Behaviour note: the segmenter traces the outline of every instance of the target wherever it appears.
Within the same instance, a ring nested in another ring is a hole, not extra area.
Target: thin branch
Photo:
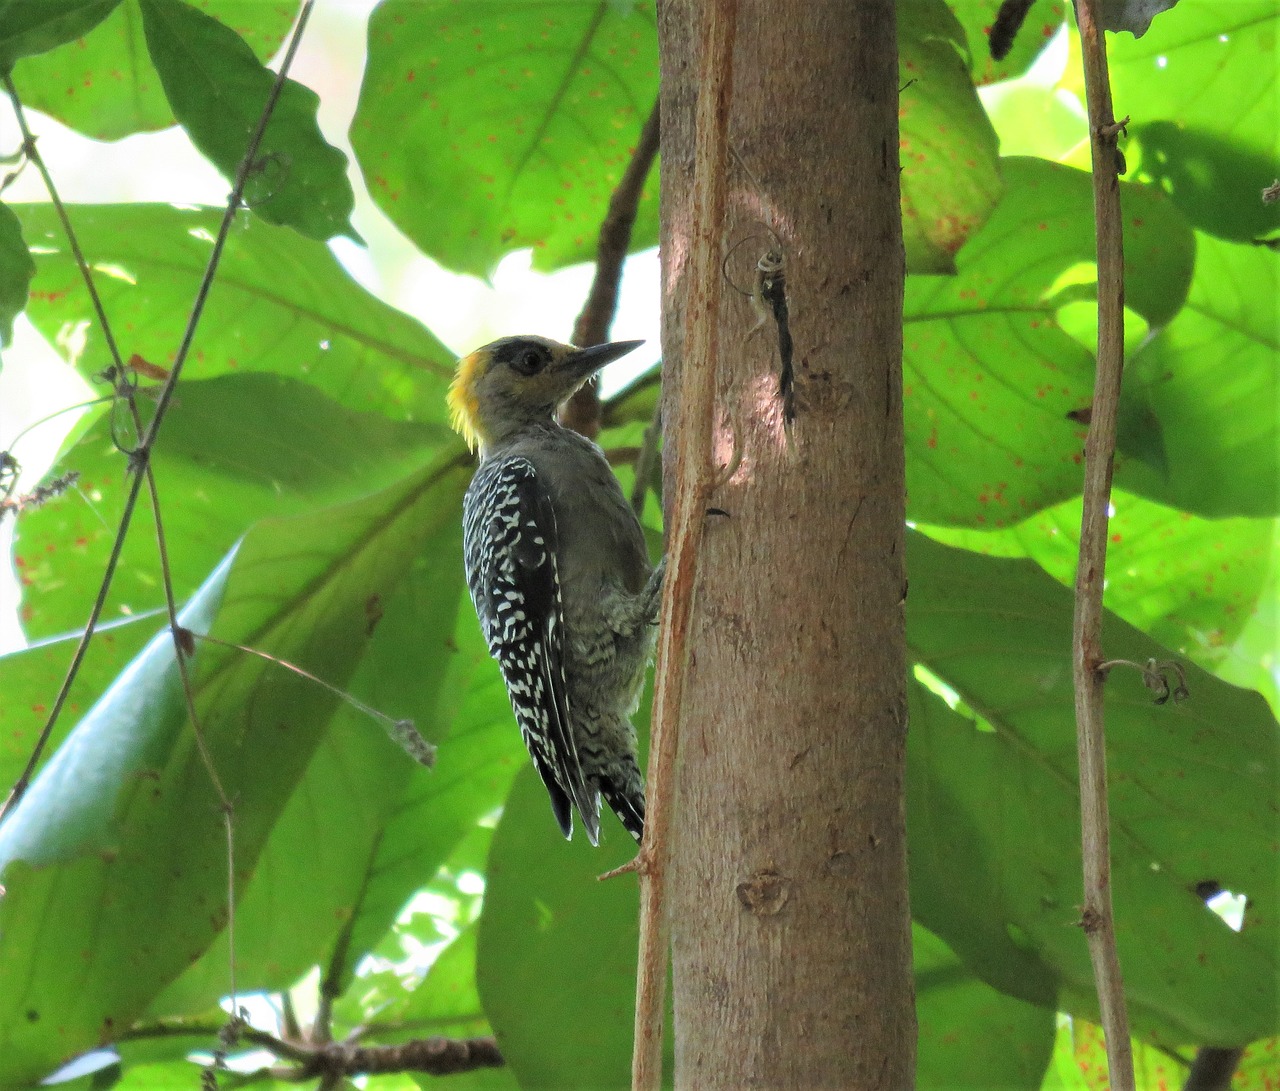
[[[493,1037],[453,1039],[438,1036],[389,1045],[358,1046],[351,1042],[310,1043],[284,1039],[245,1025],[238,1032],[239,1041],[268,1051],[289,1064],[273,1070],[273,1077],[289,1082],[303,1082],[321,1078],[337,1078],[401,1073],[456,1074],[483,1068],[505,1067],[505,1061]],[[175,1037],[203,1037],[222,1033],[224,1028],[207,1024],[159,1022],[134,1028],[121,1035],[120,1042]]]
[[[689,640],[699,551],[706,509],[715,486],[713,431],[719,339],[722,246],[717,231],[723,222],[728,193],[728,125],[733,82],[733,58],[738,0],[720,0],[703,6],[701,65],[695,120],[692,209],[693,218],[686,241],[689,247],[679,379],[679,425],[669,437],[665,452],[672,487],[668,497],[668,565],[659,630],[647,789],[646,821],[638,868],[640,887],[639,951],[632,1081],[634,1091],[657,1091],[662,1082],[662,1045],[670,929],[666,900],[666,881],[672,841],[679,725],[684,687],[690,664]],[[664,384],[664,394],[673,400],[677,393]]]
[[[1105,671],[1100,670],[1104,582],[1110,497],[1116,437],[1116,422],[1123,367],[1123,247],[1116,125],[1111,98],[1104,35],[1096,19],[1096,0],[1076,0],[1075,9],[1081,38],[1091,139],[1097,246],[1098,294],[1097,372],[1091,420],[1086,443],[1082,525],[1075,593],[1073,663],[1081,800],[1084,903],[1081,916],[1093,967],[1107,1051],[1111,1086],[1115,1091],[1134,1091],[1133,1059],[1121,971],[1116,945],[1110,882],[1110,858],[1104,714]]]
[[[635,463],[635,476],[630,501],[632,507],[638,519],[642,517],[647,494],[652,484],[658,459],[659,447],[662,431],[662,403],[660,397],[655,404],[653,416],[645,431],[641,448]]]
[[[4,75],[4,85],[9,96],[22,138],[22,149],[25,156],[36,168],[42,179],[61,224],[76,263],[82,274],[98,323],[114,365],[123,373],[123,363],[102,303],[88,271],[89,266],[79,245],[65,208],[58,194],[50,173],[36,147],[36,140],[27,123],[24,111],[15,85],[10,74]]]
[[[1238,1048],[1201,1047],[1197,1052],[1181,1091],[1229,1091],[1233,1076],[1242,1058],[1245,1050]]]
[[[620,282],[639,202],[658,149],[659,139],[659,106],[656,100],[627,167],[611,197],[607,213],[601,225],[598,241],[595,274],[584,308],[576,320],[572,338],[574,344],[586,348],[606,341],[616,309]],[[562,411],[562,423],[592,439],[599,433],[601,409],[597,383],[593,380],[578,391]]]

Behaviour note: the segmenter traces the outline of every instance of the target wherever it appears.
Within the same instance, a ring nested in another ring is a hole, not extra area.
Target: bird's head
[[[642,341],[613,342],[582,349],[537,336],[521,336],[498,339],[461,358],[448,395],[452,424],[472,449],[489,447],[528,424],[552,419],[558,407],[601,367],[638,347]]]

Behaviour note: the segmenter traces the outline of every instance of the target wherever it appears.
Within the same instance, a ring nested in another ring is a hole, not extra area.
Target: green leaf
[[[160,130],[176,123],[147,50],[138,0],[122,0],[105,20],[82,38],[41,55],[20,60],[12,73],[24,105],[38,110],[97,140],[114,140],[136,132]],[[238,32],[260,60],[266,60],[279,48],[297,13],[296,3],[265,0],[195,0],[196,6]]]
[[[231,181],[237,174],[252,134],[258,126],[276,76],[264,67],[244,40],[228,27],[181,0],[140,0],[147,47],[174,113],[198,149]],[[324,240],[339,234],[357,237],[349,222],[355,199],[346,175],[346,156],[325,141],[315,120],[320,98],[311,90],[293,80],[286,81],[276,102],[245,191],[245,203],[267,222],[290,226],[312,239]]]
[[[1135,462],[1122,463],[1117,479],[1127,487],[1172,505],[1210,517],[1280,515],[1280,435],[1276,411],[1280,390],[1276,361],[1280,348],[1280,255],[1264,248],[1229,243],[1199,235],[1197,265],[1187,304],[1172,322],[1142,346],[1126,368],[1124,401],[1146,407],[1158,423],[1168,472]],[[1142,438],[1131,431],[1122,437],[1131,443]]]
[[[170,638],[162,633],[121,677],[63,745],[0,832],[5,898],[0,907],[0,977],[21,984],[0,994],[0,1084],[40,1077],[66,1056],[118,1033],[187,965],[197,959],[225,926],[226,848],[215,792],[198,756],[175,675]],[[366,650],[370,601],[393,592],[425,542],[443,526],[453,524],[466,473],[457,463],[443,462],[364,500],[294,518],[262,522],[207,582],[185,622],[200,632],[220,593],[214,633],[288,660],[339,686],[345,682]],[[202,644],[196,653],[195,697],[208,750],[235,805],[236,867],[242,890],[286,804],[323,737],[338,700],[326,691],[254,656]]]
[[[965,32],[942,0],[901,0],[899,5],[900,149],[903,231],[907,268],[912,273],[948,273],[954,271],[954,255],[989,216],[1001,193],[998,141],[968,72]]]
[[[1160,181],[1178,205],[1198,227],[1241,240],[1280,226],[1280,206],[1263,207],[1260,192],[1275,179],[1275,135],[1280,129],[1280,90],[1277,86],[1276,45],[1280,16],[1274,0],[1234,0],[1228,5],[1205,0],[1183,0],[1174,11],[1156,20],[1141,40],[1118,34],[1108,39],[1109,66],[1117,115],[1134,117],[1141,172]]]
[[[908,741],[908,805],[913,913],[986,982],[1029,1001],[1096,1019],[1096,997],[1085,939],[1076,926],[1081,898],[1079,819],[1071,673],[1072,594],[1031,564],[955,551],[912,532],[906,557],[913,578],[908,609],[908,647],[918,670],[910,691],[912,728]],[[1240,1043],[1275,1032],[1280,879],[1273,864],[1279,727],[1262,699],[1188,666],[1189,701],[1157,706],[1135,670],[1117,667],[1106,684],[1114,918],[1131,1019],[1138,1033],[1171,1046],[1191,1042]],[[1110,614],[1103,627],[1103,655],[1139,663],[1170,658],[1166,650]],[[1211,881],[1249,898],[1243,931],[1235,933],[1200,901],[1197,885]],[[940,683],[948,688],[954,710],[938,693]]]
[[[917,1019],[919,1024],[916,1086],[922,1091],[933,1089],[985,1091],[1038,1090],[1052,1051],[1055,1033],[1055,1012],[1000,993],[974,976],[942,940],[917,923],[912,930]]]
[[[1262,202],[1261,190],[1277,177],[1273,157],[1223,138],[1218,132],[1186,127],[1179,121],[1153,121],[1130,128],[1131,141],[1124,148],[1133,166],[1132,177],[1161,187],[1194,227],[1227,239],[1248,242],[1270,234],[1280,227],[1280,204]]]
[[[452,640],[456,647],[449,674],[440,688],[440,702],[439,719],[451,725],[441,741],[436,766],[429,777],[418,775],[408,785],[386,823],[369,865],[366,883],[351,934],[347,971],[380,939],[412,894],[426,883],[465,836],[475,829],[477,823],[500,810],[518,770],[529,761],[513,719],[504,684],[484,645],[470,602],[462,604]],[[446,558],[452,572],[462,574],[461,558],[451,554]]]
[[[1105,595],[1106,607],[1168,648],[1212,670],[1223,661],[1251,618],[1257,614],[1271,563],[1276,525],[1275,520],[1206,520],[1116,489],[1112,494]],[[1074,585],[1082,505],[1076,497],[1002,531],[975,531],[947,528],[920,527],[929,536],[951,545],[1001,557],[1029,556],[1067,588]]]
[[[234,226],[185,371],[191,379],[259,370],[306,381],[350,409],[383,413],[395,419],[446,422],[444,396],[453,371],[453,356],[421,324],[377,299],[351,279],[326,246],[248,216]],[[171,364],[223,214],[218,209],[185,210],[166,205],[74,205],[69,210],[81,244],[95,270],[98,290],[126,357],[136,353],[155,365]],[[112,364],[55,214],[48,204],[12,205],[35,252],[38,267],[27,316],[51,342],[68,344],[64,331],[83,329],[84,349],[69,354],[83,375],[93,377]]]
[[[958,254],[956,277],[908,276],[905,300],[904,381],[909,514],[918,521],[992,527],[1010,524],[1080,491],[1084,430],[1066,416],[1091,402],[1094,367],[1092,355],[1060,327],[1056,311],[1066,302],[1095,293],[1092,193],[1090,175],[1038,159],[1003,159],[1006,193],[986,224]],[[1185,299],[1192,272],[1195,238],[1166,199],[1150,188],[1121,183],[1126,241],[1126,301],[1152,325],[1169,321]]]
[[[532,245],[536,268],[551,269],[593,257],[599,223],[657,94],[658,74],[655,16],[649,6],[555,0],[548,3],[456,3],[439,0],[387,0],[374,9],[369,28],[369,59],[350,138],[368,188],[378,205],[425,254],[454,269],[485,276],[508,250]],[[641,200],[632,239],[635,250],[653,245],[657,237],[657,189],[654,177]]]
[[[0,706],[0,783],[12,786],[25,766],[49,714],[51,703],[66,675],[80,633],[38,642],[29,647],[0,657],[0,693],[5,694]],[[132,618],[101,626],[94,637],[67,700],[66,710],[52,735],[45,760],[73,727],[74,719],[97,700],[120,671],[135,657],[152,637],[159,623],[157,615]],[[87,603],[82,610],[87,615]]]
[[[14,319],[26,307],[30,283],[35,274],[35,266],[23,238],[21,224],[10,207],[0,202],[0,347],[12,341]]]
[[[152,459],[158,485],[176,595],[185,597],[240,535],[259,517],[290,514],[373,492],[404,476],[443,449],[461,455],[461,443],[441,426],[392,421],[381,415],[348,410],[300,380],[261,372],[181,383]],[[125,456],[112,445],[111,416],[102,416],[58,462],[59,469],[79,471],[78,491],[24,515],[18,526],[17,556],[24,580],[24,621],[31,636],[62,633],[84,622],[91,590],[100,579],[122,515],[126,489]],[[104,617],[109,619],[159,608],[164,601],[146,495],[126,544]],[[122,407],[114,419],[127,423]]]
[[[486,1036],[493,1033],[482,1011],[476,983],[476,928],[474,924],[465,928],[440,952],[423,979],[409,986],[397,979],[392,986],[394,999],[362,1020],[363,1042],[398,1043],[412,1038],[439,1035],[459,1037]],[[466,1091],[513,1091],[518,1085],[510,1068],[484,1069],[449,1075],[448,1086]],[[420,1074],[417,1081],[425,1088],[438,1088],[438,1079]]]
[[[477,929],[474,925],[464,930],[440,955],[420,985],[409,996],[402,1016],[409,1025],[419,1024],[430,1029],[430,1033],[480,1035],[491,1033],[486,1023],[458,1017],[481,1011],[476,981]],[[464,1091],[514,1091],[520,1085],[510,1068],[482,1069],[450,1076],[449,1087]],[[428,1077],[417,1076],[419,1086],[434,1091],[439,1082]]]
[[[1002,0],[948,0],[949,5],[966,34],[970,66],[974,83],[989,84],[1018,77],[1026,71],[1063,24],[1067,4],[1062,0],[1034,0],[1014,41],[1013,47],[1003,60],[997,62],[991,57],[988,39]]]
[[[596,876],[634,857],[635,844],[617,822],[607,821],[597,850],[580,834],[568,843],[559,836],[542,784],[527,763],[518,775],[495,833],[489,858],[485,901],[478,932],[477,979],[482,1001],[508,1064],[522,1088],[590,1089],[629,1088],[634,1017],[638,898],[636,881],[632,874],[597,883]],[[554,1002],[536,1002],[539,997],[554,998]]]
[[[242,990],[280,991],[292,985],[315,964],[326,966],[335,943],[345,944],[344,961],[354,965],[368,949],[350,933],[364,920],[371,862],[382,848],[388,824],[400,813],[405,793],[433,794],[438,769],[457,777],[455,748],[443,746],[432,771],[415,764],[387,735],[386,728],[361,711],[342,705],[269,837],[237,911],[236,955],[242,967],[238,983]],[[459,519],[445,518],[435,536],[424,543],[413,569],[390,594],[380,595],[364,625],[373,634],[358,667],[345,688],[353,696],[394,719],[410,719],[428,740],[440,746],[450,736],[451,718],[439,712],[447,697],[440,690],[456,656],[447,645],[463,586]],[[151,1016],[168,1018],[203,1011],[225,995],[228,956],[226,933],[151,1005]],[[425,870],[417,874],[419,886],[431,871]]]
[[[45,52],[81,36],[108,16],[121,0],[39,0],[38,4],[27,0],[0,0],[0,73],[10,73],[19,58]]]

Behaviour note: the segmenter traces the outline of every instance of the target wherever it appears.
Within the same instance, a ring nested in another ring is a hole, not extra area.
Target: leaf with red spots
[[[1244,673],[1248,659],[1235,646],[1245,632],[1257,626],[1271,629],[1274,646],[1274,586],[1269,589],[1268,578],[1278,532],[1275,519],[1206,519],[1115,489],[1106,575],[1106,607],[1150,635],[1181,656],[1187,656],[1208,670],[1229,671],[1228,678],[1279,698],[1275,677],[1263,669]],[[1074,584],[1081,516],[1079,497],[1048,508],[1006,530],[978,531],[922,527],[939,541],[995,556],[1029,556],[1066,587]]]
[[[967,41],[970,67],[975,82],[982,85],[1018,77],[1028,69],[1056,33],[1063,27],[1067,5],[1066,0],[1034,0],[1014,40],[1012,48],[1001,61],[992,59],[989,46],[989,37],[1003,0],[948,0],[949,6],[964,29]]]
[[[445,0],[388,0],[375,9],[369,25],[369,59],[350,138],[369,190],[378,206],[428,255],[452,268],[485,276],[510,249],[533,246],[535,266],[546,270],[593,257],[599,224],[657,94],[658,68],[654,14],[647,6],[576,2],[459,4]],[[641,199],[631,245],[636,249],[653,245],[657,236],[657,177],[653,177]]]
[[[1091,399],[1094,370],[1093,355],[1059,326],[1057,312],[1065,302],[1093,294],[1092,188],[1088,174],[1041,160],[1012,158],[1002,161],[1007,191],[989,221],[959,254],[955,277],[908,276],[904,313],[904,376],[909,512],[914,520],[991,528],[1011,524],[1080,491],[1082,476],[1081,454],[1085,429],[1067,417]],[[1193,235],[1165,197],[1150,188],[1122,183],[1122,201],[1131,221],[1126,230],[1126,300],[1152,323],[1168,321],[1186,296],[1194,252]],[[1067,287],[1058,282],[1075,269],[1084,272]]]
[[[21,60],[14,69],[14,80],[25,105],[42,111],[85,135],[101,140],[115,140],[135,132],[160,130],[176,123],[156,72],[148,57],[138,0],[123,0],[100,25],[79,39],[46,53]],[[297,13],[297,4],[286,0],[191,0],[194,6],[238,32],[259,59],[265,61],[279,48]]]
[[[1142,406],[1159,427],[1166,462],[1163,468],[1131,460],[1120,465],[1117,480],[1129,488],[1176,506],[1211,517],[1280,515],[1280,424],[1276,418],[1280,395],[1280,265],[1273,251],[1200,235],[1195,274],[1187,304],[1170,323],[1138,348],[1127,365],[1121,404]],[[1120,438],[1131,445],[1144,437],[1130,433]]]
[[[942,273],[954,271],[956,253],[983,224],[1001,195],[998,141],[973,85],[963,54],[965,38],[959,23],[941,0],[905,0],[899,5],[900,147],[903,235],[909,273]]]
[[[275,78],[238,34],[222,23],[179,0],[140,0],[147,47],[175,115],[202,154],[229,180],[237,175],[252,133],[256,130]],[[349,222],[355,199],[346,174],[347,157],[324,140],[315,118],[320,99],[312,90],[293,80],[285,81],[262,139],[245,191],[245,204],[268,223],[288,225],[311,239],[325,240],[336,235],[356,236]]]
[[[453,370],[453,356],[421,323],[385,304],[355,282],[325,245],[247,216],[237,225],[223,258],[185,374],[196,379],[231,373],[264,372],[303,380],[350,409],[381,413],[395,420],[446,421],[444,395]],[[135,353],[163,368],[171,363],[223,212],[219,209],[181,210],[168,205],[79,205],[74,211],[76,230],[85,251],[98,266],[97,287],[126,357]],[[12,205],[37,253],[37,274],[27,316],[53,344],[60,329],[85,322],[85,351],[74,361],[83,376],[92,377],[112,364],[57,217],[48,204]]]
[[[912,577],[907,623],[908,656],[917,666],[911,692],[907,798],[912,912],[984,980],[1015,996],[1096,1020],[1097,1000],[1087,946],[1079,930],[1080,842],[1071,663],[1072,593],[1029,561],[983,557],[908,534],[907,565]],[[1260,695],[1237,688],[1187,664],[1188,701],[1155,706],[1137,671],[1117,668],[1107,681],[1107,728],[1113,891],[1117,939],[1134,1033],[1172,1047],[1194,1042],[1241,1044],[1273,1033],[1279,1016],[1275,983],[1280,966],[1280,875],[1275,868],[1276,800],[1280,782],[1280,726]],[[1108,612],[1101,645],[1109,657],[1141,662],[1170,659],[1170,651]],[[1194,892],[1206,874],[1248,899],[1241,931],[1232,931]]]
[[[300,380],[275,375],[248,373],[184,382],[165,422],[164,438],[151,457],[161,482],[164,520],[175,592],[180,600],[195,589],[218,558],[259,519],[302,512],[318,505],[365,494],[403,476],[441,450],[459,451],[458,439],[443,426],[391,421],[381,415],[345,409]],[[61,457],[59,465],[79,471],[81,492],[23,515],[17,526],[17,555],[25,560],[25,632],[36,638],[69,631],[84,621],[86,588],[96,585],[104,568],[127,491],[123,456],[112,444],[110,418],[102,414]],[[104,616],[109,619],[160,609],[165,602],[156,576],[155,542],[143,532],[127,538]]]

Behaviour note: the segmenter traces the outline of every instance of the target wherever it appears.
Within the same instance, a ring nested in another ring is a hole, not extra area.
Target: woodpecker
[[[448,396],[453,426],[479,454],[479,465],[466,493],[463,506],[464,558],[468,587],[491,655],[499,663],[520,732],[550,797],[553,813],[565,838],[571,838],[575,808],[592,845],[598,844],[600,795],[638,842],[643,834],[645,799],[631,714],[635,711],[653,641],[664,563],[651,568],[641,528],[599,446],[556,422],[557,408],[603,365],[635,349],[642,341],[617,342],[583,349],[535,336],[501,338],[461,359]]]

